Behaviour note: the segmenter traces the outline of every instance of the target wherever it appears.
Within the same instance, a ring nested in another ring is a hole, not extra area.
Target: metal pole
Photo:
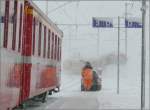
[[[146,53],[145,48],[146,47],[145,44],[145,25],[146,11],[146,0],[142,0],[142,10],[141,8],[142,14],[142,26],[143,24],[142,31],[142,41],[141,56],[141,110],[144,110],[145,106],[145,57]]]
[[[71,33],[71,28],[67,28],[69,29],[69,54],[71,57],[71,44],[72,40],[71,42],[72,38]]]
[[[100,43],[99,39],[100,41],[99,35],[99,28],[98,28],[97,41],[97,54],[99,58],[100,52],[99,54],[100,46],[99,48],[100,44]]]
[[[117,94],[119,94],[120,90],[120,17],[118,17],[118,54],[117,67]]]
[[[149,110],[150,108],[150,49],[149,51]],[[149,50],[150,48],[150,0],[149,2]]]
[[[127,58],[127,38],[128,30],[129,29],[125,28],[125,54]],[[127,18],[127,8],[128,4],[126,2],[125,4],[125,21]]]
[[[150,108],[150,49],[149,51],[149,110]],[[148,27],[149,31],[149,50],[150,48],[150,0],[149,3],[149,29]]]

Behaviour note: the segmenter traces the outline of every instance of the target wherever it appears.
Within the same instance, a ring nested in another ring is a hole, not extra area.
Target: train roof
[[[48,16],[44,14],[44,13],[33,1],[29,0],[28,1],[39,14],[52,26],[61,36],[62,37],[63,37],[63,33],[58,27],[55,23],[52,22]]]

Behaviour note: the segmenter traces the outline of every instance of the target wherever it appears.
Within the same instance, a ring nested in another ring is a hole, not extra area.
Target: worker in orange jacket
[[[84,90],[89,91],[91,88],[93,84],[93,70],[91,69],[93,69],[90,63],[88,62],[86,62],[86,64],[82,71],[82,79]]]

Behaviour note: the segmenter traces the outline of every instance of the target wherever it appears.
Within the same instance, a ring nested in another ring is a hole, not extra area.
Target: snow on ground
[[[62,82],[61,91],[58,93],[56,93],[49,97],[47,102],[43,104],[44,103],[30,103],[26,110],[81,110],[85,109],[88,110],[113,109],[140,109],[140,81],[132,80],[134,79],[138,79],[136,76],[129,78],[129,77],[133,75],[129,75],[123,74],[125,71],[127,67],[125,67],[127,65],[122,65],[122,72],[120,76],[121,77],[120,82],[120,94],[116,94],[116,79],[115,81],[116,75],[116,66],[114,65],[110,65],[103,72],[102,81],[103,79],[102,85],[102,89],[101,91],[93,92],[81,92],[80,89],[80,82],[81,76],[78,74],[69,74],[72,72],[67,72],[67,71],[62,74]],[[148,97],[146,100],[146,107],[148,110]],[[107,74],[112,73],[111,77]],[[148,96],[148,92],[147,91],[146,96]],[[124,70],[123,69],[124,66]]]
[[[68,84],[70,81],[70,85],[65,87],[64,86],[65,90],[62,86],[62,92],[56,95],[58,97],[91,97],[98,101],[99,109],[140,109],[140,87],[140,80],[138,75],[132,74],[134,75],[125,74],[124,75],[125,71],[128,67],[125,67],[127,65],[123,65],[121,68],[122,71],[120,77],[120,94],[117,94],[116,91],[116,84],[117,82],[115,73],[116,74],[117,74],[116,70],[116,66],[112,65],[111,65],[103,72],[102,81],[103,79],[102,86],[102,91],[96,92],[80,92],[80,76],[72,74],[70,76],[70,79],[66,78],[70,75],[69,74],[64,74],[63,78],[68,79]],[[148,110],[148,87],[147,85],[146,92],[146,107]],[[65,79],[63,83],[62,81],[62,85],[64,82],[67,86],[67,82]],[[107,75],[110,73],[112,73],[112,75]],[[131,66],[130,64],[129,67]],[[123,69],[124,68],[124,71]]]

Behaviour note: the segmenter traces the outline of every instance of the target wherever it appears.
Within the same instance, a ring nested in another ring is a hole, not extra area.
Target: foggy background
[[[141,2],[121,2],[117,1],[113,2],[96,1],[64,2],[56,2],[48,1],[48,16],[53,22],[57,24],[59,28],[63,31],[64,35],[62,45],[62,88],[67,91],[68,86],[67,84],[69,81],[69,87],[71,87],[73,91],[76,91],[76,86],[80,89],[80,76],[81,70],[84,65],[83,61],[90,61],[95,68],[100,68],[103,70],[102,77],[102,84],[103,90],[110,91],[116,91],[117,71],[117,66],[116,64],[117,60],[118,38],[118,28],[92,28],[92,17],[109,17],[113,19],[114,26],[117,27],[118,25],[118,16],[123,17],[125,16],[125,3],[128,3],[127,8],[128,17],[134,17],[141,18]],[[120,28],[120,65],[121,63],[120,70],[120,88],[122,93],[131,93],[126,96],[134,95],[136,96],[135,100],[139,100],[136,104],[140,102],[140,97],[141,75],[141,43],[142,29],[138,28],[128,29],[128,40],[127,57],[125,51],[125,28]],[[149,62],[149,10],[149,6],[147,2],[146,28],[146,105],[148,108],[149,94]],[[46,7],[47,1],[34,1],[41,9],[42,11],[46,13]],[[124,19],[121,18],[121,27],[124,27]],[[69,76],[65,74],[71,74]]]

